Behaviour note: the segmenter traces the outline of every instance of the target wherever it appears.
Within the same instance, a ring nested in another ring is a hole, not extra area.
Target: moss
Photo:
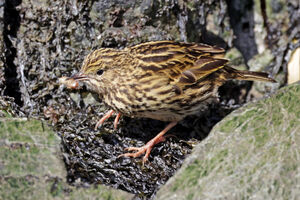
[[[8,200],[13,199],[11,200],[18,199],[30,199],[27,197],[23,195],[26,194],[30,196],[34,193],[35,187],[33,186],[35,186],[34,182],[31,177],[8,177],[3,183],[2,181],[0,192],[2,198]]]
[[[189,193],[187,197],[187,200],[191,200],[194,199],[194,193]]]
[[[233,119],[229,121],[220,128],[222,132],[232,132],[237,126],[237,120],[236,122],[237,117],[234,117]]]
[[[244,132],[248,129],[248,123],[246,123],[242,126],[241,131]]]
[[[191,159],[187,161],[190,164],[184,167],[174,178],[172,182],[168,183],[168,187],[175,191],[177,199],[186,199],[190,198],[189,194],[193,194],[190,199],[203,199],[207,198],[206,193],[212,193],[216,197],[232,199],[269,198],[293,199],[300,195],[298,186],[300,181],[299,177],[295,176],[298,172],[300,160],[298,153],[300,142],[300,138],[298,133],[300,130],[300,120],[298,116],[300,109],[298,101],[300,94],[300,85],[295,84],[282,89],[276,94],[269,98],[256,103],[249,104],[233,112],[218,124],[213,130],[211,136],[197,146]],[[165,200],[169,196],[163,188],[158,193],[158,199],[163,196]],[[223,191],[226,191],[226,197]]]
[[[242,113],[244,114],[237,117],[237,118],[239,122],[239,126],[243,123],[248,119],[253,117],[253,116],[258,114],[258,110],[255,108],[253,108],[248,110],[244,113]]]
[[[47,189],[51,192],[50,193],[52,197],[63,197],[64,195],[64,190],[66,187],[64,183],[64,182],[61,181],[57,179],[55,179],[49,183],[52,183],[50,184],[49,185]]]
[[[196,160],[184,170],[182,178],[177,180],[176,181],[173,188],[172,187],[172,191],[176,191],[178,188],[182,189],[193,186],[197,183],[199,179],[205,177],[215,169],[217,163],[222,162],[224,159],[228,154],[228,150],[226,149],[227,150],[222,150],[217,154],[215,156],[208,160],[203,161],[201,160]],[[219,171],[221,170],[220,168]]]
[[[48,126],[42,124],[42,122],[37,120],[31,120],[25,121],[21,119],[3,118],[0,121],[0,142],[1,146],[0,151],[0,176],[2,177],[0,181],[0,199],[12,200],[17,199],[89,199],[97,197],[99,199],[129,199],[130,195],[115,190],[109,189],[103,186],[86,188],[76,188],[69,185],[64,181],[66,176],[64,164],[59,156],[59,148],[60,140],[51,130]]]
[[[253,135],[255,138],[255,142],[256,148],[259,148],[263,146],[269,138],[268,128],[266,127],[258,127],[253,130]]]

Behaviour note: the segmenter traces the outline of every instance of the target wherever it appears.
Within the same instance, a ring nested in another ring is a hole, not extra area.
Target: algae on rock
[[[133,195],[120,191],[109,189],[105,186],[99,186],[84,188],[77,188],[68,184],[65,180],[67,176],[60,149],[60,139],[44,122],[36,120],[29,120],[25,118],[20,118],[2,117],[0,120],[0,199],[66,199],[125,199],[132,198]]]
[[[247,199],[251,198],[260,199],[294,199],[300,196],[300,159],[299,155],[300,149],[300,108],[299,104],[300,88],[300,84],[295,84],[283,88],[271,97],[255,103],[251,103],[233,112],[216,125],[209,136],[197,146],[191,156],[184,162],[183,166],[176,175],[169,180],[158,192],[157,199]]]

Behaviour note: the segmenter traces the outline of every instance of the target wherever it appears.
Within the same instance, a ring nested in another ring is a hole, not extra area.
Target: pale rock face
[[[193,153],[185,161],[182,167],[175,176],[170,179],[157,193],[157,199],[213,199],[217,198],[224,199],[239,199],[248,198],[263,199],[267,198],[274,199],[296,199],[300,194],[298,187],[300,180],[299,176],[300,162],[299,153],[300,137],[299,133],[300,127],[300,109],[299,104],[300,88],[300,84],[293,84],[281,89],[276,93],[267,98],[254,103],[250,103],[231,113],[215,126],[208,137],[196,146]]]

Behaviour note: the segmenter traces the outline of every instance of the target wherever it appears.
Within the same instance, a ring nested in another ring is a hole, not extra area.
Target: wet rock
[[[279,199],[277,198],[290,199],[296,198],[300,195],[298,187],[300,181],[298,176],[300,159],[298,155],[300,142],[299,132],[300,126],[300,109],[298,101],[300,93],[300,84],[298,83],[283,88],[269,98],[254,103],[250,103],[231,113],[215,126],[209,136],[196,147],[190,157],[186,159],[181,169],[158,191],[156,199],[210,199],[219,198],[223,199],[264,198]]]

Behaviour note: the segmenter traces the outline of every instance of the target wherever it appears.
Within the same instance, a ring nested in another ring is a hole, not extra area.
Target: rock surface
[[[101,199],[105,200],[110,199],[131,199],[134,195],[118,190],[110,189],[105,186],[93,186],[85,185],[86,187],[77,188],[66,183],[66,175],[67,175],[60,148],[60,138],[43,122],[37,120],[19,119],[8,117],[0,118],[0,199],[10,200],[11,199]]]
[[[251,103],[233,112],[216,125],[208,137],[195,148],[192,154],[184,163],[182,167],[177,174],[168,181],[158,192],[157,199],[266,199],[295,199],[300,196],[300,153],[300,108],[299,104],[300,88],[300,83],[283,88],[269,98],[259,101],[255,103]]]
[[[156,145],[150,155],[149,164],[142,166],[140,159],[122,159],[117,157],[129,146],[142,146],[166,126],[163,123],[147,119],[136,119],[122,118],[118,130],[113,129],[112,120],[105,123],[101,130],[93,131],[95,124],[108,108],[84,90],[71,91],[59,86],[58,78],[72,75],[78,71],[85,55],[97,48],[103,47],[122,48],[143,42],[155,40],[170,40],[207,43],[233,50],[226,55],[233,60],[232,65],[239,65],[242,69],[263,70],[271,73],[281,85],[285,84],[285,66],[293,50],[299,46],[300,31],[299,20],[300,12],[298,0],[276,0],[271,1],[251,0],[216,0],[200,1],[196,0],[186,1],[181,0],[163,1],[140,0],[134,1],[123,0],[63,1],[35,0],[0,0],[0,38],[0,110],[4,110],[16,117],[27,116],[47,120],[52,124],[56,133],[61,139],[61,147],[67,170],[67,180],[71,185],[104,184],[136,194],[136,198],[153,198],[156,192],[180,167],[184,158],[191,152],[193,142],[200,141],[207,136],[213,126],[232,110],[251,99],[256,98],[276,89],[280,85],[276,84],[269,85],[258,83],[242,82],[230,82],[220,89],[220,104],[197,116],[191,116],[172,129],[172,134],[179,137],[169,137],[166,142]],[[260,7],[265,1],[266,5],[265,10]],[[82,189],[78,188],[80,195]]]
[[[218,0],[185,2],[181,0],[177,1],[158,1],[140,0],[136,1],[118,0],[113,1],[103,0],[89,1],[7,0],[0,9],[0,14],[4,23],[0,25],[3,33],[0,37],[0,66],[0,95],[12,97],[11,101],[15,102],[25,116],[49,120],[52,124],[56,133],[62,140],[62,150],[66,161],[67,179],[71,184],[79,182],[109,185],[135,194],[141,198],[150,198],[155,195],[156,190],[168,180],[180,166],[186,155],[191,152],[192,146],[179,140],[201,139],[207,135],[212,125],[232,109],[224,108],[219,115],[208,113],[208,119],[214,118],[212,123],[206,123],[206,119],[200,120],[194,117],[186,122],[184,127],[177,126],[171,134],[184,136],[179,139],[170,138],[164,143],[158,144],[151,154],[148,165],[143,167],[140,159],[131,159],[117,158],[120,154],[125,153],[124,149],[129,146],[142,146],[164,128],[165,124],[154,120],[122,118],[117,131],[113,129],[111,120],[104,124],[102,128],[94,132],[93,127],[109,108],[102,103],[95,103],[95,99],[84,90],[78,91],[71,91],[59,86],[58,79],[63,76],[70,76],[78,71],[85,56],[94,49],[102,47],[122,48],[143,42],[155,40],[170,40],[196,42],[204,41],[216,45],[226,47],[226,41],[233,36],[227,33],[230,29],[228,19],[224,20],[226,13],[226,4]],[[0,96],[0,111],[2,105]]]

